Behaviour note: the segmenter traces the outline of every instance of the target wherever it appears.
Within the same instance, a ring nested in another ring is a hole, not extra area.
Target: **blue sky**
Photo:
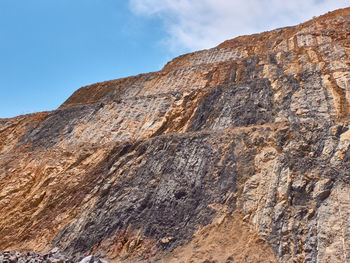
[[[55,109],[69,97],[79,87],[98,82],[158,70],[170,59],[185,52],[212,47],[227,39],[243,34],[248,34],[299,23],[316,15],[348,5],[348,0],[295,0],[291,1],[277,0],[141,0],[0,0],[0,118],[40,111]]]
[[[160,46],[159,40],[163,36],[157,18],[152,19],[135,16],[131,13],[127,1],[109,0],[0,0],[0,88],[1,94],[0,117],[7,117],[32,112],[55,109],[77,89],[82,86],[92,83],[160,69],[165,60],[172,58],[172,52]]]

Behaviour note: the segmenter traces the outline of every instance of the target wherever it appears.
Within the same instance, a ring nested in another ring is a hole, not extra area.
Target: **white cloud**
[[[169,47],[175,50],[195,50],[213,47],[225,40],[233,38],[237,36],[255,33],[300,23],[319,15],[323,14],[336,9],[349,6],[349,0],[129,0],[131,10],[137,15],[149,17],[156,17],[160,18],[164,25],[167,36],[164,40]]]

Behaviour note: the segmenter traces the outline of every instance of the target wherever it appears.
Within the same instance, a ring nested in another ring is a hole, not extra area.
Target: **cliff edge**
[[[350,262],[350,56],[350,7],[329,13],[299,25],[229,40],[214,48],[183,55],[169,62],[161,71],[94,84],[78,90],[56,110],[0,120],[0,250],[33,251],[45,253],[59,250],[74,261],[90,254],[111,262]]]

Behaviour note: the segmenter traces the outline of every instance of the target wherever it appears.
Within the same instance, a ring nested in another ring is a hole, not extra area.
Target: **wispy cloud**
[[[134,14],[151,18],[154,17],[160,18],[164,26],[167,35],[164,40],[169,47],[175,50],[194,50],[208,48],[215,46],[225,40],[241,35],[256,33],[280,27],[297,24],[304,21],[332,10],[349,6],[349,0],[237,0],[129,0],[130,7]]]

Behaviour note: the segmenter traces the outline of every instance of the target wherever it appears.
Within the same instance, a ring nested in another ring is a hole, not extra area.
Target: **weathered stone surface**
[[[226,41],[215,48],[184,55],[169,62],[161,71],[95,84],[79,89],[57,110],[0,120],[0,250],[37,251],[47,255],[53,248],[64,253],[65,260],[89,262],[94,259],[118,262],[350,262],[350,129],[350,59],[350,8],[330,13],[300,25]],[[0,261],[10,252],[3,252],[0,256]]]
[[[21,253],[17,251],[4,251],[0,253],[0,262],[3,263],[60,263],[70,263],[74,262],[85,263],[105,263],[106,261],[102,259],[97,258],[92,255],[86,257],[81,259],[76,259],[68,257],[62,253],[57,251],[48,253],[41,253],[31,252]]]

